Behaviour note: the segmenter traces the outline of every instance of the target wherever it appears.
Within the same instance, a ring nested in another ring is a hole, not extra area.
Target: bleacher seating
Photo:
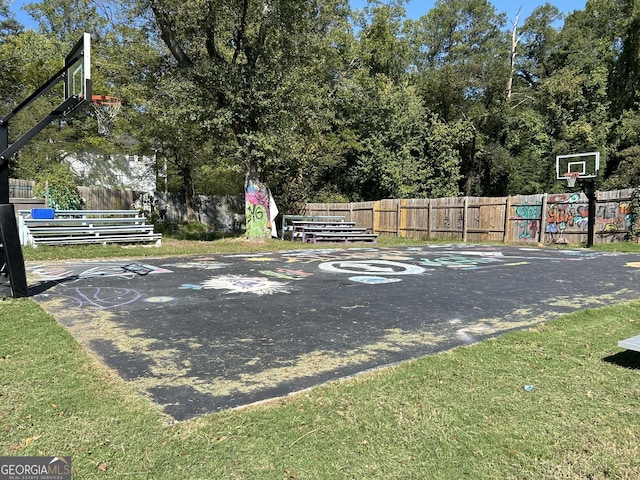
[[[116,243],[152,243],[160,246],[162,235],[154,232],[154,226],[146,223],[145,217],[138,210],[65,210],[43,209],[19,210],[19,231],[21,244],[35,246],[44,244],[49,245],[64,245],[97,243],[101,244]]]
[[[367,229],[363,227],[357,227],[355,222],[347,222],[343,216],[321,216],[285,215],[283,218],[283,229],[282,238],[284,239],[285,231],[290,233],[292,240],[300,239],[302,243],[317,243],[321,242],[342,243],[358,243],[362,242],[371,243],[377,243],[378,234],[367,233]]]

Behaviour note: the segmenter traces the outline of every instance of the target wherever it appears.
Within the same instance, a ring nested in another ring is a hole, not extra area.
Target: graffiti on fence
[[[588,207],[577,203],[580,199],[580,195],[576,193],[569,196],[564,194],[553,195],[549,197],[546,215],[546,225],[545,232],[553,238],[554,234],[559,234],[559,239],[563,239],[564,232],[570,227],[576,227],[584,230],[588,224]]]
[[[618,205],[612,204],[602,205],[598,207],[598,214],[596,220],[598,233],[602,237],[606,237],[610,241],[622,239],[632,227],[633,217],[633,213],[628,203],[622,203]]]
[[[518,231],[518,238],[521,240],[537,240],[540,227],[541,212],[542,208],[540,202],[535,203],[537,204],[531,205],[527,203],[518,206],[515,211],[516,219],[516,224]]]

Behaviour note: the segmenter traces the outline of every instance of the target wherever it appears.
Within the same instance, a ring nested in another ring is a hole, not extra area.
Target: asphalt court
[[[640,296],[640,255],[602,252],[474,245],[463,244],[397,248],[364,248],[284,251],[249,255],[222,255],[27,264],[31,295],[96,356],[176,421],[277,397],[360,372],[435,353],[550,320],[572,311],[616,303]]]

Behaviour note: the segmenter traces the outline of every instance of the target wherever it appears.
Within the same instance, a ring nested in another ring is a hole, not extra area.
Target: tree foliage
[[[598,150],[604,155],[599,186],[622,187],[637,185],[639,176],[640,7],[628,0],[587,0],[585,8],[565,16],[548,2],[522,17],[522,25],[497,11],[488,0],[438,0],[422,18],[407,19],[404,0],[370,0],[362,10],[352,11],[344,0],[45,0],[27,7],[40,28],[24,32],[11,15],[6,1],[0,1],[0,59],[4,69],[0,84],[6,110],[43,82],[81,29],[94,33],[94,91],[124,99],[113,138],[108,141],[91,132],[96,126],[90,110],[31,144],[12,168],[26,174],[42,167],[42,157],[57,161],[56,151],[90,147],[99,151],[128,149],[157,155],[170,169],[170,188],[183,193],[191,212],[195,215],[197,193],[241,193],[243,181],[254,179],[268,184],[283,210],[293,211],[308,201],[535,193],[559,189],[554,172],[554,155]]]

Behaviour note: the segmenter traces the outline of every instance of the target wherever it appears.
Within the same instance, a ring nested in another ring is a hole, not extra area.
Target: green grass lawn
[[[84,350],[65,329],[30,299],[0,301],[0,455],[71,455],[75,478],[82,479],[419,479],[640,479],[640,354],[619,350],[617,341],[640,333],[640,301],[594,310],[581,311],[530,330],[510,333],[489,341],[339,381],[262,405],[205,416],[173,425],[148,399],[142,397]],[[197,248],[254,248],[236,240],[243,247],[210,245]],[[272,243],[255,248],[274,250]],[[112,256],[93,252],[87,256]]]

